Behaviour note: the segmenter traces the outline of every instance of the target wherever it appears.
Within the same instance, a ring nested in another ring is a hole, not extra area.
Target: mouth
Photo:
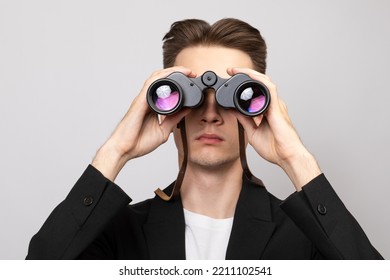
[[[196,138],[196,140],[201,142],[205,144],[217,144],[223,142],[224,140],[223,138],[215,134],[211,134],[205,133]]]

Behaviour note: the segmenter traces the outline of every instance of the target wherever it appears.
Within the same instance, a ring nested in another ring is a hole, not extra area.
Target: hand
[[[320,169],[313,156],[307,151],[299,137],[294,127],[288,114],[287,107],[281,98],[278,96],[276,87],[268,76],[250,69],[240,68],[229,68],[227,71],[230,76],[239,73],[243,73],[249,75],[252,79],[257,80],[265,84],[270,91],[271,101],[268,109],[265,114],[252,118],[247,117],[235,111],[236,117],[245,129],[248,141],[259,155],[270,162],[278,165],[285,171],[292,181],[297,190],[300,191],[302,186],[321,173]]]
[[[149,153],[168,140],[170,134],[179,121],[190,111],[188,110],[181,110],[173,115],[163,116],[159,117],[156,113],[150,110],[146,100],[146,94],[149,87],[156,79],[164,78],[175,71],[179,71],[192,78],[197,76],[190,69],[182,67],[173,67],[158,71],[152,74],[150,78],[146,80],[142,89],[138,96],[134,99],[128,111],[116,128],[111,136],[99,150],[91,164],[100,171],[107,178],[113,181],[127,161],[144,155]]]

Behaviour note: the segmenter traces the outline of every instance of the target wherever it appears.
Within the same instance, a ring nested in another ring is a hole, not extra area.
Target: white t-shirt
[[[224,219],[219,219],[211,218],[207,216],[191,212],[185,209],[184,210],[185,222],[186,226],[185,233],[185,237],[186,259],[197,259],[224,260],[225,258],[233,222],[233,217]]]

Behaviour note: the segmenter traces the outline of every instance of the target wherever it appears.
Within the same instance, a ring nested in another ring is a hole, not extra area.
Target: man
[[[156,72],[150,77],[109,139],[98,151],[92,163],[83,174],[68,196],[51,214],[41,229],[31,241],[27,258],[54,259],[225,259],[378,259],[383,258],[372,246],[359,225],[344,206],[322,173],[315,159],[303,145],[289,118],[285,104],[277,94],[276,87],[265,73],[266,45],[258,30],[244,22],[234,19],[223,19],[212,25],[200,20],[186,20],[174,23],[164,39],[164,69]],[[216,102],[214,89],[207,89],[204,93],[204,101],[200,107],[181,110],[175,114],[159,117],[148,106],[145,93],[153,82],[174,72],[180,72],[193,79],[209,70],[214,71],[219,77],[228,78],[238,73],[243,73],[266,85],[271,95],[271,102],[265,114],[250,119],[234,110],[221,108]],[[157,197],[129,206],[130,198],[113,182],[122,168],[128,161],[147,154],[166,142],[173,130],[181,168],[177,182],[163,191],[157,191]],[[253,177],[247,169],[244,152],[247,143],[253,146],[258,155],[283,169],[292,181],[297,191],[283,202],[268,193],[261,181]],[[245,138],[240,132],[241,125],[245,131]]]

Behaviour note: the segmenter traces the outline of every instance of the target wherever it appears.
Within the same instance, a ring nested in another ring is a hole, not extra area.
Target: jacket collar
[[[274,230],[275,225],[272,221],[271,205],[270,202],[269,195],[265,187],[258,185],[248,180],[244,176],[243,183],[243,187],[239,197],[235,212],[232,230],[228,245],[226,256],[226,259],[260,259],[267,244]]]
[[[182,202],[179,196],[174,197],[169,201],[164,201],[157,196],[152,201],[148,218],[144,226],[144,231],[149,252],[150,259],[154,259],[185,260],[185,223]],[[167,193],[171,193],[174,183],[173,183],[163,191]]]
[[[271,236],[275,226],[272,220],[271,207],[268,193],[264,187],[253,183],[243,176],[243,187],[239,197],[235,212],[232,230],[227,249],[226,259],[259,259],[261,256]],[[144,226],[144,231],[149,251],[149,257],[152,259],[185,259],[185,223],[182,202],[179,195],[167,203],[158,197],[153,198],[147,221]],[[173,183],[166,190],[167,194],[172,190]]]

